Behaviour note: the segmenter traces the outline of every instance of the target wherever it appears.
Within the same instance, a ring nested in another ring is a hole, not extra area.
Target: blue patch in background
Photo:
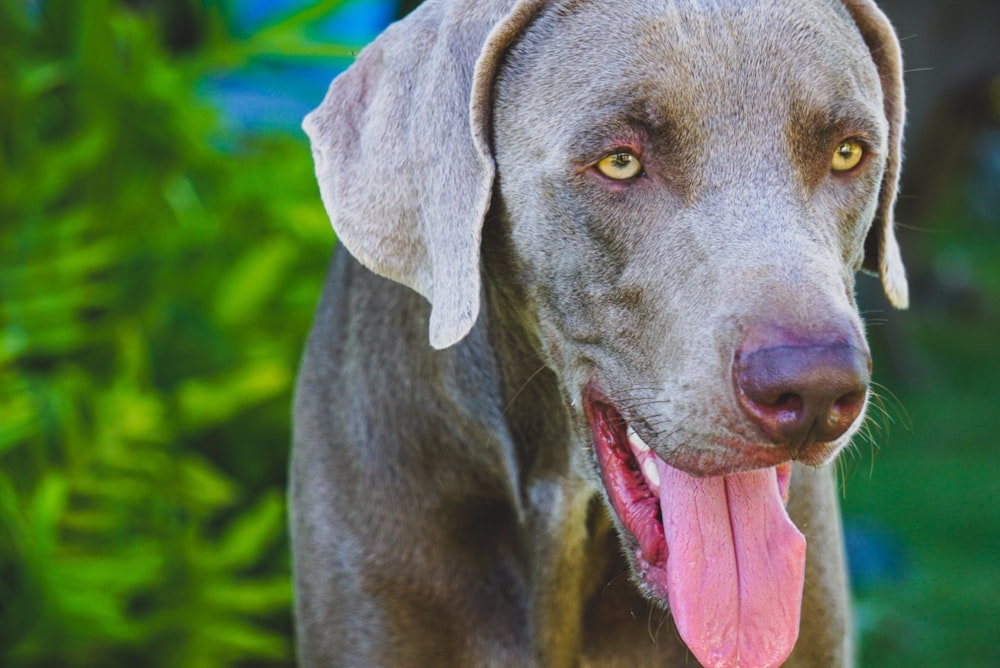
[[[256,58],[249,64],[236,70],[221,72],[204,80],[200,90],[201,94],[223,112],[227,133],[241,134],[276,130],[298,132],[302,118],[322,101],[331,80],[351,63],[349,58],[326,58],[286,57],[276,54]],[[394,0],[347,0],[308,26],[307,33],[310,40],[360,49],[378,35],[393,20],[399,4]],[[315,3],[309,0],[241,0],[230,4],[231,28],[236,36],[249,37],[272,24]]]

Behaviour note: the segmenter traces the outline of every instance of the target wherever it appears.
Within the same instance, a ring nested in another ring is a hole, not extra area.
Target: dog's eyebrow
[[[581,164],[586,164],[602,157],[608,150],[631,147],[640,150],[645,146],[650,135],[649,128],[643,123],[627,117],[614,117],[597,121],[587,125],[569,137],[566,151],[572,161]]]
[[[677,120],[684,115],[664,108],[661,104],[654,104],[640,96],[624,94],[605,104],[591,109],[588,122],[580,124],[580,129],[569,137],[567,152],[574,161],[585,163],[602,156],[602,151],[633,145],[639,149],[650,144],[656,144],[659,152],[667,150],[674,154],[681,149],[681,137],[687,135],[687,131]]]
[[[850,136],[865,139],[872,143],[880,143],[886,130],[884,121],[881,121],[881,109],[874,109],[867,105],[859,104],[854,98],[842,98],[831,101],[813,101],[798,97],[790,102],[789,114],[793,123],[800,119],[806,124],[800,127],[805,130],[811,128],[813,133],[821,131],[846,137]]]
[[[838,104],[826,109],[826,125],[834,132],[846,136],[853,136],[865,139],[873,143],[881,142],[884,131],[884,124],[880,124],[877,119],[870,114],[854,105],[844,104]]]

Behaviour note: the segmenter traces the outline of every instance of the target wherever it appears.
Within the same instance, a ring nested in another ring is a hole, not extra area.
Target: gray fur
[[[863,267],[879,274],[892,303],[905,307],[907,288],[891,219],[899,168],[903,104],[899,47],[885,17],[868,0],[592,2],[429,1],[367,48],[304,123],[313,143],[321,192],[340,240],[301,369],[296,400],[291,502],[300,660],[307,666],[640,666],[693,665],[659,600],[627,577],[631,539],[607,509],[582,406],[582,389],[596,379],[660,458],[693,474],[715,475],[769,465],[718,444],[757,435],[736,401],[730,374],[734,350],[777,336],[866,347],[854,297],[854,274]],[[838,439],[801,450],[794,472],[789,512],[809,541],[800,641],[786,666],[841,666],[851,664],[849,604],[832,461],[856,426]],[[625,139],[641,146],[644,182],[611,188],[587,168]],[[846,179],[828,173],[829,152],[843,134],[866,134],[874,155],[862,170]]]

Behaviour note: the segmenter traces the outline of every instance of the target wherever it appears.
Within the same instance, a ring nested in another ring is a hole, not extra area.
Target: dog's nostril
[[[848,429],[857,418],[864,406],[867,390],[849,392],[838,398],[829,411],[827,418],[828,428],[835,431],[841,427],[838,436]]]
[[[863,407],[870,378],[870,359],[864,351],[846,344],[812,346],[779,346],[761,349],[738,357],[734,371],[739,401],[743,409],[761,428],[767,437],[777,443],[797,445],[834,440],[845,433],[858,417]]]
[[[773,404],[773,407],[780,410],[789,411],[799,411],[802,407],[802,400],[800,396],[793,393],[782,393]]]
[[[838,398],[834,405],[835,412],[844,413],[852,413],[856,417],[864,403],[867,391],[859,391],[849,392]]]

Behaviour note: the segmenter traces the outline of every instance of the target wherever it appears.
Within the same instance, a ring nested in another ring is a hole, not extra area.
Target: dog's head
[[[500,226],[493,235],[511,275],[501,277],[524,301],[523,309],[579,423],[593,445],[592,475],[601,479],[640,585],[659,601],[669,599],[680,632],[700,661],[718,666],[737,654],[763,665],[787,657],[798,625],[804,543],[782,509],[791,462],[828,463],[856,430],[867,400],[870,361],[854,299],[854,276],[861,268],[878,273],[891,303],[905,308],[908,291],[891,218],[899,171],[903,102],[899,48],[888,21],[869,0],[736,3],[552,3],[524,0],[509,8],[503,2],[428,3],[369,47],[332,86],[322,106],[307,118],[322,195],[341,241],[367,266],[422,293],[431,303],[430,342],[439,349],[459,342],[474,324],[480,306],[482,221]]]

